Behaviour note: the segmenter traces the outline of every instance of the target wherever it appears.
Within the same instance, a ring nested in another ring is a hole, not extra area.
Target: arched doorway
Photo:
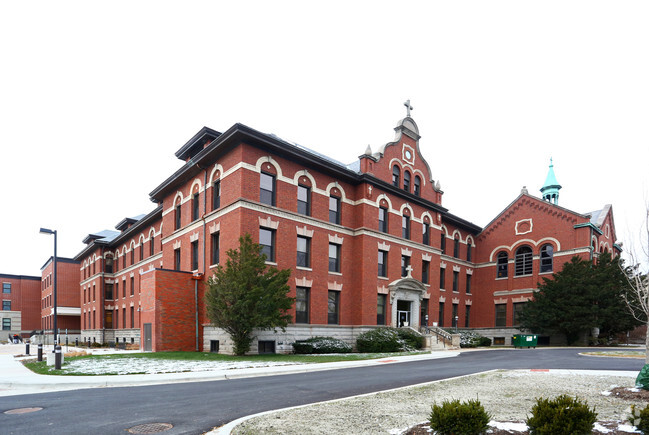
[[[391,320],[390,325],[393,327],[409,326],[415,328],[419,328],[420,324],[420,320],[421,302],[426,294],[426,288],[423,283],[413,278],[406,277],[395,281],[389,284],[388,288],[389,290],[391,308]]]

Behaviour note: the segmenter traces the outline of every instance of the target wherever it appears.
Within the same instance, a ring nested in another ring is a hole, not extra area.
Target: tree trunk
[[[645,340],[645,364],[649,364],[649,319],[648,319],[645,325],[646,325]]]

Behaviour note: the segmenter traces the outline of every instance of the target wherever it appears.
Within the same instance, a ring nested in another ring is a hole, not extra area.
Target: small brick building
[[[551,165],[539,199],[524,190],[484,229],[452,213],[442,205],[444,194],[421,150],[418,126],[409,114],[395,126],[395,138],[374,152],[368,147],[353,164],[346,165],[300,145],[237,123],[223,133],[204,127],[175,153],[185,164],[149,194],[156,207],[148,214],[121,220],[114,230],[105,230],[85,237],[86,248],[75,257],[79,270],[82,338],[90,341],[139,343],[144,350],[167,350],[232,351],[228,336],[209,324],[203,300],[206,281],[229,249],[238,247],[238,237],[248,232],[263,248],[271,265],[292,271],[289,283],[296,305],[291,311],[295,322],[284,332],[260,331],[254,352],[290,352],[293,340],[324,334],[352,340],[358,333],[378,325],[409,326],[433,325],[478,328],[485,334],[506,345],[516,330],[518,311],[530,299],[541,277],[554,273],[575,254],[591,260],[602,251],[618,252],[611,206],[589,213],[577,213],[558,205],[559,188]]]

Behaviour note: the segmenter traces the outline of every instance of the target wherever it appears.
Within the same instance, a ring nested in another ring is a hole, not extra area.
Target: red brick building
[[[259,332],[256,351],[290,351],[292,341],[315,335],[331,335],[352,341],[355,335],[376,325],[432,325],[482,328],[483,333],[505,343],[516,330],[516,313],[531,296],[541,276],[558,271],[574,254],[590,258],[605,250],[618,252],[611,206],[593,213],[579,214],[557,205],[559,188],[551,165],[541,200],[524,191],[484,229],[452,213],[442,205],[443,193],[420,149],[418,127],[409,115],[395,126],[396,137],[374,153],[369,148],[350,166],[296,144],[237,123],[223,133],[204,127],[175,153],[185,164],[150,193],[150,199],[158,206],[147,215],[124,219],[112,230],[86,236],[86,248],[74,258],[80,262],[81,326],[84,340],[138,342],[144,350],[232,350],[228,336],[209,324],[204,304],[205,282],[230,248],[237,248],[239,235],[248,233],[261,244],[270,264],[291,271],[291,295],[297,299],[292,314],[295,320],[285,333]]]
[[[2,326],[2,333],[0,340],[5,341],[15,334],[22,336],[28,336],[29,332],[38,329],[40,324],[40,312],[39,307],[40,293],[40,289],[39,285],[40,277],[36,276],[15,275],[7,274],[0,274],[0,281],[2,284],[2,311],[0,311],[0,322]]]
[[[65,343],[66,336],[72,340],[78,338],[80,333],[80,309],[78,272],[79,268],[79,262],[72,259],[57,256],[57,327],[59,331],[59,343]],[[41,268],[41,289],[39,301],[40,305],[40,324],[38,328],[47,336],[42,340],[46,343],[53,343],[54,313],[54,268],[53,257],[50,257]]]

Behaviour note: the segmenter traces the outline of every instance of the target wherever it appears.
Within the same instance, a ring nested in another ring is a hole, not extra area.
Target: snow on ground
[[[92,358],[65,361],[61,370],[65,372],[92,375],[115,374],[144,374],[211,371],[280,366],[301,364],[293,362],[262,362],[240,361],[202,361],[180,360],[168,360],[141,358],[118,358],[112,359],[108,357],[100,359]]]

